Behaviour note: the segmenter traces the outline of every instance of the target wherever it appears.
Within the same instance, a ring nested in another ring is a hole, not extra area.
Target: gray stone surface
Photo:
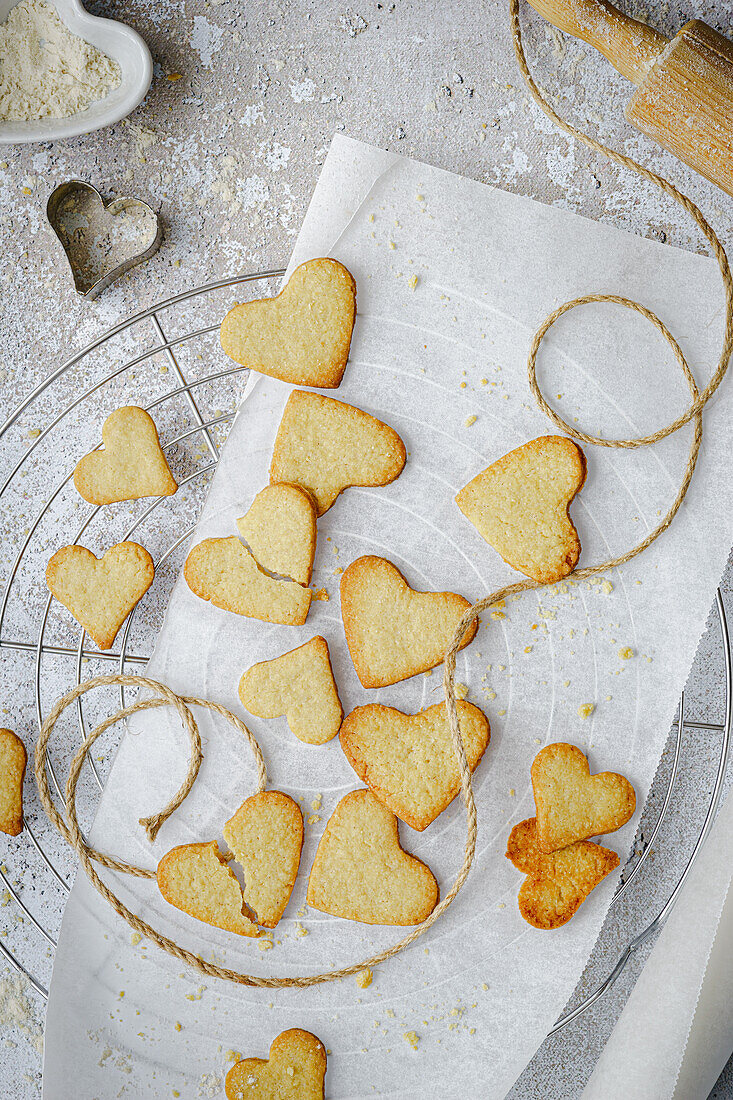
[[[704,250],[693,226],[680,209],[604,159],[558,135],[528,99],[515,68],[505,3],[437,5],[425,0],[341,4],[303,0],[101,0],[89,10],[128,21],[145,36],[155,59],[155,79],[147,99],[127,122],[70,142],[0,150],[0,417],[62,360],[62,356],[135,308],[220,275],[284,265],[333,133],[338,130],[431,163],[682,247]],[[75,297],[60,250],[43,219],[46,199],[54,184],[73,176],[91,181],[107,195],[135,194],[161,212],[166,236],[158,254],[91,304]],[[564,116],[678,181],[713,221],[730,243],[733,202],[630,129],[621,114],[630,89],[589,47],[560,37],[531,14],[525,19],[527,49],[540,84]],[[673,808],[658,845],[665,858],[650,858],[639,886],[614,907],[575,998],[581,998],[607,973],[623,947],[656,913],[673,885],[700,824],[720,742],[715,732],[688,730]],[[648,953],[648,945],[636,953],[615,986],[578,1021],[547,1040],[511,1094],[514,1099],[577,1097]],[[0,976],[0,1043],[4,1095],[13,1100],[40,1095],[39,1032],[42,1002]],[[720,722],[723,704],[720,635],[714,615],[689,680],[689,714],[701,721]],[[625,8],[670,33],[694,14],[733,35],[731,5],[699,0],[694,11],[682,0],[630,0]],[[3,655],[2,721],[32,735],[32,665],[28,658]],[[1,911],[0,930],[33,971],[48,981],[50,953],[10,904]],[[39,905],[49,907],[31,846],[16,850],[2,842],[0,856]],[[1,513],[6,540],[4,567],[33,509],[22,493]],[[28,444],[50,409],[33,409],[13,430],[13,454]],[[641,831],[653,823],[672,756],[668,747]],[[711,1094],[716,1100],[733,1097],[733,1062]],[[730,612],[733,577],[729,569],[723,587]],[[40,811],[31,796],[30,819]]]

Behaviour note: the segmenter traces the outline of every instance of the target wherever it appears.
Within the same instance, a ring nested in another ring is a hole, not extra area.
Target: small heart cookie
[[[552,852],[576,841],[615,831],[624,825],[634,813],[636,801],[634,788],[624,776],[616,773],[604,772],[591,776],[588,761],[583,752],[575,746],[565,743],[554,743],[543,748],[534,759],[531,769],[531,777],[536,807],[538,841],[542,852]]]
[[[185,562],[184,573],[187,584],[194,594],[224,610],[271,623],[297,625],[305,623],[311,601],[312,591],[294,581],[274,579],[260,569],[254,558],[236,536],[206,539],[192,548]]]
[[[344,266],[329,257],[306,261],[294,271],[285,287],[274,299],[262,299],[237,305],[227,313],[221,326],[220,338],[224,352],[242,366],[292,384],[328,388],[339,387],[347,363],[356,310],[356,289],[354,279]]]
[[[102,428],[103,449],[91,452],[80,460],[74,471],[74,483],[81,496],[90,503],[101,505],[150,496],[167,496],[176,493],[178,486],[170,470],[161,447],[155,423],[145,410],[136,406],[128,406],[116,410],[107,417]]]
[[[557,928],[569,921],[582,903],[599,883],[620,864],[615,852],[588,841],[579,841],[551,854],[544,854],[537,843],[536,820],[532,818],[517,824],[510,834],[506,855],[517,868],[528,876],[520,888],[518,898],[520,913],[526,921],[538,929],[549,930]]]
[[[303,840],[303,820],[301,810],[292,798],[282,792],[273,790],[259,793],[245,800],[233,816],[223,827],[223,835],[236,860],[243,868],[245,884],[244,901],[254,913],[259,923],[268,928],[275,927],[287,905],[297,876]]]
[[[420,860],[406,853],[400,845],[397,818],[368,790],[357,790],[341,799],[329,820],[318,847],[309,878],[307,901],[310,906],[333,915],[369,924],[412,925],[422,922],[434,909],[439,897],[437,882],[428,867]]]
[[[4,728],[0,730],[0,831],[11,836],[17,836],[23,829],[23,784],[27,760],[26,750],[20,738],[11,729]]]
[[[318,515],[325,513],[344,489],[350,486],[384,486],[396,479],[405,466],[406,450],[400,437],[392,428],[360,409],[319,394],[296,390],[292,392],[285,407],[275,442],[270,472],[270,482],[285,482],[298,485],[310,493],[316,503]]]
[[[65,546],[56,552],[49,561],[46,570],[46,582],[49,589],[88,633],[102,651],[110,648],[122,624],[153,582],[155,571],[151,556],[141,545],[131,542],[123,542],[112,546],[99,560],[91,551],[80,545]]]
[[[343,713],[331,667],[328,645],[324,637],[316,636],[307,643],[274,659],[257,663],[242,675],[239,686],[240,700],[249,713],[268,719],[285,715],[290,729],[298,739],[308,744],[319,745],[331,740],[339,731]]]
[[[307,586],[310,580],[316,545],[316,509],[311,497],[297,486],[285,484],[272,484],[258,493],[245,516],[237,519],[237,526],[242,537],[247,543],[256,561],[267,570]]]
[[[453,801],[460,789],[460,776],[444,703],[438,703],[414,715],[407,715],[391,707],[375,703],[358,707],[347,716],[341,728],[340,743],[349,763],[378,799],[412,828],[422,831]],[[478,708],[465,701],[457,701],[459,722],[469,766],[473,772],[482,758],[490,738],[489,722]]]
[[[441,663],[461,617],[471,604],[463,597],[451,592],[423,593],[412,589],[396,566],[384,558],[366,555],[351,563],[343,574],[340,587],[341,610],[347,644],[362,686],[372,688],[390,685],[431,669]],[[461,650],[472,641],[479,625],[475,621],[461,644]]]
[[[455,499],[460,509],[483,537],[509,565],[540,583],[553,583],[568,575],[575,568],[580,554],[580,544],[576,530],[568,515],[568,508],[585,481],[586,463],[582,450],[571,440],[561,436],[548,436],[536,439],[514,450],[492,464],[460,490]]]
[[[216,841],[207,842],[186,844],[175,847],[160,860],[157,870],[157,883],[163,898],[178,909],[208,924],[243,936],[256,937],[261,932],[245,912],[241,886],[219,851]]]
[[[323,1100],[327,1058],[325,1048],[317,1037],[302,1029],[292,1029],[278,1035],[271,1045],[268,1060],[248,1058],[236,1063],[227,1074],[225,1082],[226,1100]]]

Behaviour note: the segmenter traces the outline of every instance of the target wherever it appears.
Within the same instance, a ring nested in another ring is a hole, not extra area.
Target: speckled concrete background
[[[132,118],[108,130],[69,142],[0,150],[0,414],[2,418],[62,357],[132,310],[219,275],[284,265],[333,133],[339,131],[513,191],[694,250],[702,247],[682,214],[627,174],[558,135],[527,98],[515,68],[504,3],[437,5],[426,0],[366,1],[350,6],[304,0],[108,0],[88,5],[92,12],[128,21],[148,40],[155,62],[154,86]],[[75,296],[59,249],[44,221],[45,202],[53,185],[73,175],[89,180],[109,196],[133,193],[159,209],[167,232],[160,252],[90,305]],[[529,13],[526,45],[540,84],[565,116],[680,182],[732,244],[733,202],[632,131],[621,114],[630,89],[590,48],[558,36]],[[675,880],[701,819],[718,749],[718,734],[691,730],[685,736],[682,770],[673,809],[658,846],[663,858],[651,857],[638,888],[614,910],[577,992],[577,1000],[608,972],[623,947],[660,907]],[[556,1100],[578,1096],[648,952],[646,947],[634,957],[613,989],[575,1023],[544,1044],[510,1096]],[[0,975],[0,1032],[3,1093],[10,1100],[40,1096],[40,1000]],[[691,717],[720,722],[723,703],[719,633],[714,615],[687,688]],[[733,37],[733,7],[710,0],[628,1],[625,9],[670,33],[695,15]],[[3,657],[3,722],[32,735],[30,667],[23,657]],[[15,940],[29,967],[48,967],[48,952],[24,930],[8,905],[0,931]],[[30,416],[14,431],[13,452],[30,441],[37,426]],[[645,821],[652,822],[671,760],[667,752]],[[733,1096],[733,1061],[711,1095],[718,1100]],[[10,850],[0,845],[0,855],[17,876],[25,871]],[[4,516],[4,529],[23,526],[23,515]],[[723,588],[730,609],[733,575],[729,570]]]

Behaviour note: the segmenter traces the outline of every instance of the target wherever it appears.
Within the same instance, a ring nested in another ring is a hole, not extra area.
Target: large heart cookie
[[[316,545],[316,508],[309,494],[294,485],[274,483],[258,493],[245,516],[237,519],[237,526],[257,562],[267,570],[306,585],[310,580]]]
[[[102,650],[110,649],[120,627],[153,582],[155,570],[151,556],[141,545],[131,542],[123,542],[113,546],[98,560],[90,550],[78,545],[72,545],[61,548],[51,557],[46,570],[46,583],[53,595],[66,607]]]
[[[305,622],[311,602],[311,590],[294,581],[275,579],[262,571],[251,554],[235,535],[230,537],[206,539],[192,548],[185,562],[184,575],[189,588],[198,596],[225,610],[271,623],[297,625]]]
[[[83,498],[93,504],[102,505],[149,496],[165,496],[174,494],[178,487],[171,473],[161,448],[155,423],[145,410],[136,406],[128,406],[112,412],[104,422],[102,429],[103,450],[95,450],[81,459],[74,470],[74,484]]]
[[[244,901],[240,884],[222,856],[215,841],[205,843],[192,843],[175,847],[162,858],[157,867],[157,881],[161,894],[171,905],[203,922],[227,931],[254,938],[260,934],[256,924],[244,913]]]
[[[23,784],[27,760],[27,754],[22,741],[14,732],[3,727],[0,731],[0,831],[12,836],[18,835],[23,829]]]
[[[537,929],[548,930],[559,927],[568,921],[591,892],[605,877],[619,865],[619,858],[615,852],[588,841],[579,841],[551,854],[544,854],[537,843],[536,822],[534,818],[521,822],[513,828],[509,838],[506,855],[518,869],[528,876],[519,890],[518,903],[522,917]]]
[[[482,536],[508,564],[540,583],[553,583],[568,575],[575,568],[580,552],[580,544],[576,530],[568,515],[568,508],[585,481],[586,465],[583,453],[575,443],[565,437],[548,436],[533,440],[499,459],[468,483],[456,496],[458,506]]]
[[[236,1063],[227,1074],[225,1082],[226,1100],[323,1100],[327,1058],[325,1049],[317,1037],[302,1029],[292,1029],[278,1035],[271,1045],[268,1060],[248,1058]]]
[[[437,904],[439,893],[436,880],[426,865],[403,850],[400,845],[397,819],[369,790],[357,790],[341,799],[329,820],[318,847],[309,878],[307,901],[312,907],[336,916],[369,924],[412,925],[425,920]]]
[[[227,313],[221,326],[221,343],[225,353],[237,362],[253,370],[293,384],[326,388],[338,388],[347,363],[356,309],[355,281],[345,267],[333,259],[321,258],[305,262],[294,271],[284,289],[273,299],[261,299],[236,306]]]
[[[422,831],[450,804],[460,789],[460,776],[444,703],[438,703],[415,715],[407,715],[391,707],[375,703],[358,707],[347,716],[341,728],[340,743],[350,764],[379,800],[411,827]],[[482,757],[490,738],[489,722],[479,708],[460,700],[457,704],[463,742],[470,769],[474,771]]]
[[[315,501],[319,516],[328,510],[342,491],[349,486],[383,486],[397,479],[405,464],[406,451],[400,436],[390,427],[364,411],[320,394],[297,390],[292,392],[285,407],[275,442],[270,472],[271,481],[295,484],[308,491]]]
[[[372,688],[390,685],[435,667],[442,662],[460,619],[471,604],[463,597],[451,592],[423,593],[412,589],[396,566],[383,558],[367,555],[352,562],[341,577],[341,609],[347,644],[357,673],[363,686]],[[474,621],[461,644],[462,649],[475,637],[478,624]]]
[[[282,792],[274,790],[259,793],[245,800],[233,816],[224,826],[223,835],[236,860],[243,868],[245,885],[244,900],[253,911],[259,923],[265,927],[272,928],[277,924],[288,903],[297,876],[303,840],[303,820],[301,810],[292,798]]]
[[[536,807],[538,841],[542,852],[552,852],[576,841],[614,831],[624,825],[634,813],[636,803],[634,788],[622,774],[604,772],[591,776],[588,761],[583,752],[575,746],[565,743],[555,743],[547,746],[537,754],[530,770]]]
[[[316,636],[307,643],[274,659],[257,663],[242,675],[239,686],[239,696],[243,705],[251,714],[268,719],[285,715],[291,732],[301,741],[316,745],[326,743],[338,733],[343,713],[331,667],[328,645],[324,637]]]

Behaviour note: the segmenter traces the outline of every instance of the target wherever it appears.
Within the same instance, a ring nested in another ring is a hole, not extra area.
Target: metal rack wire
[[[151,395],[143,407],[160,412],[175,405],[189,423],[163,445],[170,454],[190,444],[201,448],[196,468],[178,479],[182,488],[203,490],[218,461],[222,433],[235,417],[239,394],[231,389],[229,410],[205,410],[204,392],[209,384],[217,383],[217,397],[223,384],[244,370],[212,350],[213,370],[207,366],[193,378],[191,350],[217,333],[222,312],[221,296],[236,288],[238,294],[262,294],[264,285],[282,276],[283,271],[273,270],[224,279],[174,295],[118,323],[61,364],[20,403],[0,429],[0,448],[22,451],[0,486],[0,500],[7,503],[41,459],[44,443],[53,442],[73,424],[91,423],[97,433],[99,420],[90,407],[120,385],[136,385],[136,369],[163,360],[165,376],[172,375],[174,385]],[[87,645],[84,631],[69,639],[54,640],[53,601],[39,581],[41,566],[31,576],[40,602],[24,616],[22,605],[28,562],[45,561],[42,530],[72,482],[73,462],[64,477],[49,489],[31,493],[32,517],[10,566],[0,602],[0,650],[26,656],[34,663],[33,686],[38,730],[45,719],[44,684],[45,661],[58,657],[73,662],[73,673],[66,673],[64,691],[82,680],[85,663],[94,661],[122,672],[142,670],[150,657],[156,627],[141,620],[140,604],[123,627],[113,651],[101,652]],[[655,844],[672,803],[682,758],[684,730],[709,730],[721,739],[705,816],[683,870],[661,911],[628,943],[612,969],[578,1005],[555,1023],[554,1034],[588,1009],[618,977],[635,951],[656,932],[672,907],[712,823],[724,781],[730,751],[733,692],[730,643],[723,600],[718,592],[716,604],[722,641],[725,681],[725,716],[723,724],[687,720],[684,693],[680,701],[672,762],[658,815],[643,844],[626,867],[612,904],[616,904],[633,886]],[[7,867],[12,849],[6,846],[0,878],[10,900],[36,935],[52,952],[57,941],[47,925],[48,912],[60,913],[70,888],[69,878],[59,866],[52,832],[40,810],[25,822],[25,833],[35,870],[44,877],[39,897],[29,897]],[[0,954],[45,999],[48,988],[18,951],[0,937]],[[194,524],[177,520],[155,560],[156,576],[188,539]],[[171,497],[143,504],[119,536],[127,540],[170,505]],[[88,536],[101,509],[92,508],[81,522],[65,514],[64,542],[77,542]],[[45,418],[44,427],[34,429],[32,443],[22,442],[17,429],[31,416]],[[81,698],[76,707],[78,734],[83,740],[89,724]],[[93,780],[101,792],[104,781],[94,760],[89,758]],[[182,310],[202,314],[202,324],[192,326]],[[62,790],[53,764],[50,776],[60,798]],[[124,400],[143,404],[137,391],[132,399],[128,391]],[[90,366],[98,353],[102,359],[101,369]],[[21,604],[21,614],[13,615],[14,605]],[[124,706],[124,691],[120,688],[120,706]],[[44,474],[36,476],[45,487]]]

